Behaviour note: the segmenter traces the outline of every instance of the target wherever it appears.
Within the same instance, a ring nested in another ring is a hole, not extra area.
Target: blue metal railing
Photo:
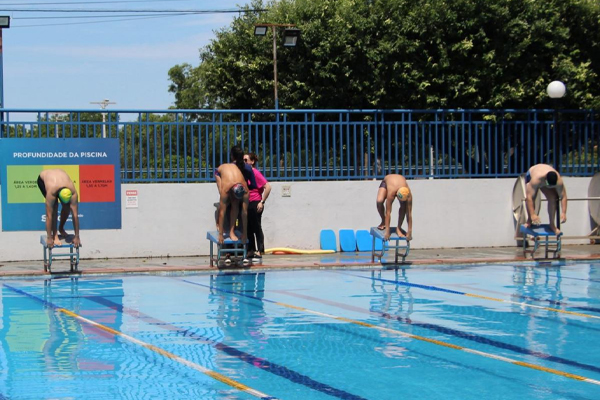
[[[119,138],[121,145],[122,182],[212,182],[214,169],[228,160],[230,147],[236,145],[258,154],[260,171],[271,181],[316,180],[355,180],[380,178],[390,173],[399,173],[411,178],[514,177],[526,171],[529,166],[539,163],[553,164],[566,176],[590,176],[599,170],[600,123],[597,112],[589,110],[276,110],[107,110],[103,112],[86,110],[30,110],[4,109],[0,121],[0,137],[33,138]]]

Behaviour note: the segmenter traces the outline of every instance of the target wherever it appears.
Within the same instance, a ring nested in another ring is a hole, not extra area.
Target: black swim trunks
[[[380,188],[382,188],[387,189],[387,185],[385,181],[382,181],[379,187]]]
[[[37,183],[38,186],[40,190],[44,197],[46,197],[47,191],[45,187],[44,181],[42,180],[41,176],[38,176]]]

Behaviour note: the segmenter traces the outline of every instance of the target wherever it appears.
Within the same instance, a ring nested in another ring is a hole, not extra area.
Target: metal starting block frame
[[[384,256],[386,251],[393,249],[395,254],[395,263],[398,264],[398,258],[402,256],[402,263],[404,263],[405,259],[408,255],[410,250],[410,242],[404,237],[397,236],[396,227],[391,227],[390,230],[391,234],[388,241],[383,240],[385,230],[381,230],[376,227],[371,227],[370,234],[372,237],[372,247],[371,262],[375,262],[375,257],[379,258],[379,262]],[[382,248],[380,252],[375,250],[376,239],[380,239],[382,242]]]
[[[221,262],[226,262],[226,255],[230,253],[231,258],[235,258],[237,264],[246,264],[242,261],[247,259],[247,253],[246,244],[241,242],[241,240],[235,241],[231,240],[228,234],[224,234],[224,243],[221,245],[218,241],[218,231],[207,231],[207,238],[210,242],[210,265],[211,269],[215,264],[219,267]],[[235,230],[236,236],[241,237],[241,233]],[[216,244],[216,252],[213,250]]]
[[[560,255],[562,243],[562,232],[557,235],[550,228],[550,224],[542,224],[537,226],[527,227],[523,224],[520,227],[520,231],[523,235],[523,252],[525,258],[529,252],[532,258],[535,258],[535,254],[540,246],[540,244],[544,246],[545,250],[545,258],[549,258],[547,254],[553,253],[554,258],[560,258]],[[527,241],[528,237],[531,237],[534,243],[533,249],[529,250],[527,248]],[[550,240],[554,235],[557,239]]]
[[[78,271],[79,257],[79,248],[75,248],[72,242],[74,235],[68,235],[66,238],[59,236],[62,245],[56,246],[50,249],[47,246],[47,235],[40,235],[40,242],[43,246],[44,266],[44,272],[48,272],[51,273],[51,267],[54,258],[69,258],[70,264],[70,272]]]

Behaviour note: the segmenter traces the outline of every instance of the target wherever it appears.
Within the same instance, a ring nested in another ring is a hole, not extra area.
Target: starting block
[[[396,227],[391,227],[390,230],[391,234],[388,241],[383,240],[385,230],[380,230],[376,227],[371,227],[370,234],[372,237],[372,241],[371,262],[374,262],[375,257],[379,258],[380,262],[386,251],[389,250],[394,249],[395,255],[395,263],[398,264],[398,258],[402,256],[402,263],[404,263],[405,259],[408,255],[410,250],[410,242],[404,237],[400,237],[396,232]],[[382,247],[380,251],[376,251],[376,238],[383,242]]]
[[[541,243],[545,248],[545,258],[548,258],[548,253],[550,252],[554,253],[554,258],[560,258],[561,246],[562,232],[556,235],[554,231],[550,229],[550,225],[544,224],[536,226],[526,227],[526,225],[522,224],[519,229],[523,235],[523,251],[524,257],[527,257],[527,253],[530,253],[533,259]],[[532,238],[534,243],[533,249],[527,251],[527,240],[528,236]],[[557,238],[552,240],[549,239],[554,236]]]
[[[55,246],[50,249],[47,246],[47,235],[40,235],[40,242],[43,246],[44,260],[44,272],[51,272],[52,263],[54,258],[69,258],[70,264],[70,271],[73,272],[78,270],[79,258],[79,248],[75,248],[72,242],[74,235],[68,235],[67,237],[59,236],[61,242],[61,246]]]
[[[234,241],[230,239],[228,234],[224,234],[224,243],[220,244],[218,241],[218,231],[207,231],[207,238],[210,242],[210,268],[215,265],[219,266],[222,261],[225,265],[229,259],[231,263],[231,259],[226,257],[227,254],[231,255],[231,258],[235,257],[237,259],[236,263],[246,265],[248,265],[246,244],[240,240]],[[241,233],[236,230],[236,236],[241,237]],[[214,250],[214,245],[216,245],[216,254]]]

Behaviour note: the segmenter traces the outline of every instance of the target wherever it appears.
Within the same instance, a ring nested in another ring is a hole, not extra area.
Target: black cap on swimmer
[[[547,173],[546,179],[547,185],[551,186],[555,186],[557,184],[558,176],[556,172],[552,171],[551,171]]]
[[[242,184],[237,183],[231,189],[234,195],[237,199],[242,199],[245,193],[245,190]]]

